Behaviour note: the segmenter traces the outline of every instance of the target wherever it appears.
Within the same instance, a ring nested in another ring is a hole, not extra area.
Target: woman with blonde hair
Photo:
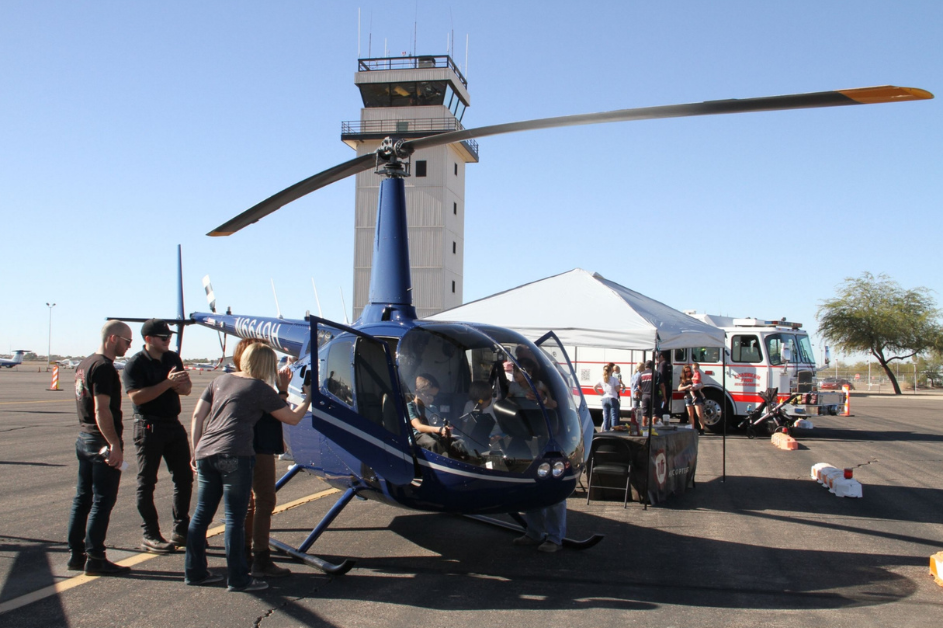
[[[246,511],[252,484],[255,455],[253,447],[253,428],[266,411],[280,422],[297,425],[305,415],[310,405],[310,389],[305,387],[305,401],[292,410],[273,388],[276,377],[277,358],[274,350],[263,344],[253,344],[246,349],[241,358],[242,371],[220,376],[207,386],[195,408],[191,428],[193,459],[191,463],[197,473],[198,494],[196,510],[189,526],[185,562],[185,582],[190,585],[203,585],[221,581],[224,576],[208,572],[206,556],[206,532],[222,499],[225,511],[225,543],[228,572],[229,591],[254,591],[267,588],[267,583],[251,578],[244,550]]]

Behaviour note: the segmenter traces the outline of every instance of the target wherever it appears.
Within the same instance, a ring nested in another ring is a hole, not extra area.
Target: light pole
[[[51,363],[51,332],[52,314],[52,310],[56,305],[56,303],[51,303],[47,302],[46,304],[49,309],[49,334],[47,350],[47,371],[50,367]]]

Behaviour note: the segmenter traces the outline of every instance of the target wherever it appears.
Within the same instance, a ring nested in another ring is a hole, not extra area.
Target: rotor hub
[[[376,173],[391,177],[408,177],[410,168],[410,157],[415,150],[402,138],[385,137],[376,152]]]

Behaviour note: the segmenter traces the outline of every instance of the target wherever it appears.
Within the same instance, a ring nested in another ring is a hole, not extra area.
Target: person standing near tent
[[[657,359],[657,369],[659,382],[657,389],[661,397],[661,405],[658,409],[659,417],[666,414],[670,415],[671,411],[672,386],[673,380],[672,368],[668,358],[670,357],[667,351],[658,352]]]
[[[639,385],[641,374],[645,367],[643,362],[639,362],[630,380],[630,392],[632,399],[632,409],[639,408],[640,398],[641,395]]]
[[[596,393],[602,395],[602,399],[603,419],[601,429],[602,432],[610,431],[619,424],[619,417],[620,407],[619,394],[622,386],[620,380],[613,374],[614,363],[610,362],[603,367],[603,375],[601,380],[594,387]]]
[[[645,362],[645,368],[640,374],[639,383],[639,387],[641,394],[641,406],[643,413],[643,426],[649,426],[653,415],[654,405],[654,397],[658,384],[658,376],[653,370],[653,362],[649,360]]]

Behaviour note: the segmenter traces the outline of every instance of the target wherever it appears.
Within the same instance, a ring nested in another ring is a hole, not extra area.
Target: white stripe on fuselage
[[[312,413],[328,423],[370,443],[379,448],[407,462],[412,462],[412,457],[395,447],[391,446],[321,410],[312,409]],[[532,484],[536,482],[533,478],[512,478],[479,473],[455,469],[420,458],[419,464],[430,468],[435,471],[465,477],[489,481]]]

